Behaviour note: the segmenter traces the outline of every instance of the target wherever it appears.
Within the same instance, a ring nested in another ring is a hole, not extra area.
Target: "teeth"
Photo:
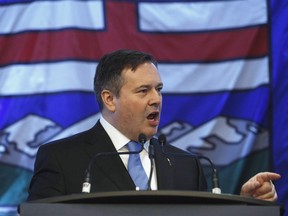
[[[154,117],[154,115],[150,115],[149,114],[148,119],[153,119]]]
[[[154,119],[156,116],[156,114],[150,114],[148,117],[148,119]]]

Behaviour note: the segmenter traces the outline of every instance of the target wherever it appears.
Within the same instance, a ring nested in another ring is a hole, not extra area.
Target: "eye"
[[[161,93],[163,88],[163,86],[159,86],[157,89],[158,92]]]
[[[137,92],[142,93],[147,93],[148,89],[146,88],[142,88],[144,89],[141,89]]]

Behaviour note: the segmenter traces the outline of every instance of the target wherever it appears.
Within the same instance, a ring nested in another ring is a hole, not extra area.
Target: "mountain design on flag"
[[[267,129],[263,128],[251,121],[226,117],[222,116],[217,117],[204,123],[198,127],[194,127],[191,125],[184,122],[174,122],[162,128],[161,132],[167,134],[167,139],[172,145],[192,153],[203,155],[210,158],[218,166],[226,166],[238,160],[247,156],[252,153],[268,148],[269,144],[269,134]]]
[[[184,122],[172,122],[168,125],[162,128],[160,132],[167,134],[168,141],[169,143],[187,151],[207,156],[214,161],[217,166],[225,166],[256,151],[264,149],[269,146],[268,140],[268,131],[254,123],[250,121],[219,116],[209,121],[204,123],[200,126],[196,127]],[[34,115],[30,115],[4,129],[0,139],[0,151],[2,162],[15,165],[29,170],[33,170],[33,166],[38,147],[44,143],[69,136],[79,132],[87,128],[92,127],[99,117],[99,113],[95,115],[76,123],[65,129],[62,128],[54,122],[48,119]],[[26,132],[24,128],[29,128]],[[19,131],[23,132],[19,135]],[[16,160],[20,158],[22,160]],[[29,125],[29,127],[24,126]]]
[[[57,125],[53,121],[34,115],[28,115],[19,121],[5,128],[4,129],[0,137],[0,149],[1,161],[4,163],[11,164],[27,169],[32,170],[33,168],[35,156],[37,152],[39,146],[49,140],[63,129]]]

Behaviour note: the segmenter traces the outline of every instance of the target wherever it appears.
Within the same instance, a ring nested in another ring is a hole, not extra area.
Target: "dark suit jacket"
[[[38,151],[35,163],[34,172],[30,185],[28,200],[32,200],[55,196],[81,193],[85,171],[92,157],[99,152],[117,152],[111,140],[101,124],[98,121],[97,124],[91,129],[70,137],[55,141],[41,146]],[[157,172],[157,178],[158,190],[206,190],[206,182],[199,161],[193,158],[181,157],[169,157],[162,153],[157,140],[153,139],[155,154],[155,164]],[[92,172],[93,177],[91,185],[91,192],[135,190],[135,186],[128,172],[119,156],[107,156],[96,159]],[[165,152],[181,152],[183,151],[170,145],[165,145]]]

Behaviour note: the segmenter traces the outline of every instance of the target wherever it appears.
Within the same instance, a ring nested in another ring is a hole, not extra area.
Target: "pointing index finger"
[[[261,172],[263,173],[258,173],[256,177],[257,181],[258,181],[262,184],[264,182],[273,180],[277,180],[281,178],[281,176],[279,174],[271,172]]]

